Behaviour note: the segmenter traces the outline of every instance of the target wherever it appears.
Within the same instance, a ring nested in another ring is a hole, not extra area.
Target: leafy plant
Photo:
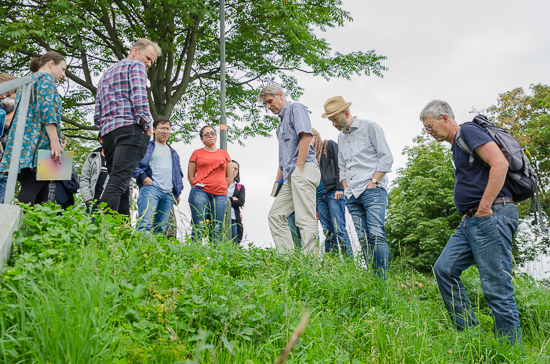
[[[0,281],[0,361],[4,363],[34,362],[39,363],[268,363],[276,360],[306,308],[311,312],[308,326],[289,357],[288,363],[402,363],[433,362],[542,363],[548,359],[550,293],[547,288],[526,277],[515,277],[516,297],[520,309],[524,343],[523,348],[507,348],[490,334],[491,319],[480,295],[476,269],[465,271],[466,289],[490,329],[485,335],[478,330],[459,332],[452,328],[433,277],[402,268],[390,272],[388,281],[382,281],[359,263],[327,255],[321,260],[299,254],[281,255],[270,249],[235,246],[229,242],[196,244],[187,239],[180,241],[136,233],[121,217],[98,214],[95,226],[81,208],[64,211],[55,206],[37,206],[25,209],[24,226],[15,238],[18,248]]]

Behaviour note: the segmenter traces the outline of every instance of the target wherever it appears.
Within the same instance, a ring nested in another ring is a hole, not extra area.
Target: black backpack
[[[538,180],[534,170],[517,139],[512,136],[509,132],[488,120],[486,116],[478,115],[471,122],[483,127],[499,147],[510,165],[506,176],[505,185],[512,195],[515,202],[520,202],[528,199],[536,195],[536,199],[532,200],[532,207],[535,214],[535,222],[537,218],[536,213],[538,209],[542,224],[542,213],[538,196]],[[456,139],[458,147],[470,155],[469,163],[471,167],[475,157],[487,166],[485,162],[470,149],[463,139],[461,133],[463,123],[457,132]],[[542,231],[547,229],[541,224]],[[538,208],[536,207],[538,201]]]

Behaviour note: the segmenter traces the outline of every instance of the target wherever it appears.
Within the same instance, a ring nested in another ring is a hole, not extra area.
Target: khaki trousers
[[[302,242],[302,253],[307,254],[316,253],[317,244],[318,228],[316,216],[316,190],[320,182],[321,175],[319,167],[314,162],[306,162],[302,172],[297,166],[289,178],[284,183],[280,190],[278,195],[275,200],[268,216],[269,224],[273,239],[277,248],[280,253],[290,252],[295,249],[290,230],[286,218],[295,211],[296,225],[300,230]]]

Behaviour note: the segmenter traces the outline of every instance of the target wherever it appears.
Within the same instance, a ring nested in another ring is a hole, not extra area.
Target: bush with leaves
[[[488,332],[481,338],[478,330],[456,331],[450,322],[433,277],[410,271],[390,272],[387,282],[380,280],[360,263],[329,256],[320,259],[300,254],[278,254],[275,250],[236,246],[228,242],[198,244],[187,239],[180,241],[136,233],[121,216],[98,215],[94,225],[81,205],[64,211],[58,206],[47,205],[26,208],[22,228],[16,238],[17,250],[0,279],[0,363],[117,363],[233,363],[256,364],[274,362],[291,336],[305,308],[311,312],[307,328],[292,350],[287,363],[474,363],[542,363],[549,357],[550,291],[536,282],[515,276],[514,280],[523,333],[523,348],[506,348],[492,336],[491,319],[479,291],[478,274],[474,267],[464,273],[465,288]]]
[[[409,157],[406,167],[398,170],[398,175],[389,194],[389,204],[386,222],[387,237],[392,249],[392,254],[397,263],[406,265],[423,272],[429,272],[445,246],[449,238],[460,222],[461,216],[456,209],[453,197],[454,179],[451,150],[427,136],[420,136],[414,139],[417,145],[405,148],[403,153]]]

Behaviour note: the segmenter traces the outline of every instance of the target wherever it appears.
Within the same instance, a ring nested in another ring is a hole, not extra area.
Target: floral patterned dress
[[[37,164],[36,156],[39,149],[51,150],[49,137],[46,132],[46,125],[51,124],[56,124],[57,133],[59,138],[61,135],[61,114],[62,102],[57,90],[53,76],[47,73],[37,72],[31,75],[34,81],[33,90],[33,101],[29,106],[21,153],[19,168],[19,172],[25,168],[36,168]],[[0,164],[0,173],[7,173],[9,170],[16,128],[19,120],[18,115],[19,111],[18,109],[13,119],[13,124],[9,132],[8,140],[3,158]],[[20,87],[17,93],[15,102],[16,108],[21,99],[22,87]]]

